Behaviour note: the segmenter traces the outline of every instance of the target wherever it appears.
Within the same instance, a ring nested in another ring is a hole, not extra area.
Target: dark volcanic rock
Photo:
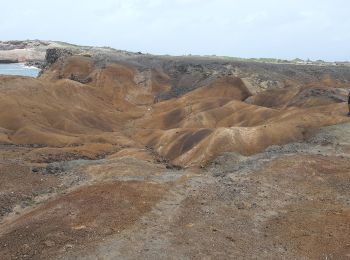
[[[62,48],[49,48],[51,49],[47,49],[46,54],[45,61],[46,59],[47,65],[50,65],[56,62],[59,58],[64,57],[70,56],[73,55],[73,52],[70,50]]]
[[[92,79],[91,77],[84,78],[81,78],[80,76],[73,74],[71,74],[70,79],[74,81],[81,82],[79,83],[85,84],[89,83],[93,80]]]
[[[314,88],[312,89],[307,89],[303,90],[299,93],[294,98],[289,101],[288,106],[300,106],[304,104],[306,104],[306,102],[316,98],[318,99],[322,98],[324,100],[328,100],[329,102],[336,103],[340,103],[345,102],[347,101],[347,97],[343,89],[339,89],[335,88],[335,89]]]
[[[27,66],[31,66],[41,69],[45,68],[46,64],[44,61],[43,61],[37,60],[39,61],[29,61],[24,64]]]
[[[17,63],[20,62],[16,59],[0,59],[0,64],[6,64]]]

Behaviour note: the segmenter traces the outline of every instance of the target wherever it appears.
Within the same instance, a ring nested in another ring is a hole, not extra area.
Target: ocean
[[[33,67],[26,66],[22,63],[13,63],[11,64],[0,64],[0,75],[15,75],[33,77],[37,77],[40,71],[40,69]]]

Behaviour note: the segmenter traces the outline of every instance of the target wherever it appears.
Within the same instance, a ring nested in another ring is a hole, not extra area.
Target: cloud
[[[258,22],[260,22],[268,18],[268,16],[267,12],[263,11],[259,11],[259,12],[247,14],[240,22],[240,24],[254,24]]]

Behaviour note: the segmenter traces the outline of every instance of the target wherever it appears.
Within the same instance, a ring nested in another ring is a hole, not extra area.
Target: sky
[[[0,40],[20,40],[29,39],[58,40],[82,45],[109,46],[117,49],[156,54],[183,55],[210,55],[242,57],[269,57],[285,59],[301,58],[305,59],[335,61],[350,61],[350,0],[344,0],[155,0],[20,0],[10,1],[0,0],[1,11],[0,22]]]

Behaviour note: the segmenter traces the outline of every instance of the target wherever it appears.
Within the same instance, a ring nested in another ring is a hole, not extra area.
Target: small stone
[[[64,248],[66,249],[64,250],[68,250],[73,248],[74,246],[71,244],[66,244]]]
[[[245,209],[249,209],[250,207],[250,205],[248,203],[244,202],[237,202],[239,203],[235,203],[235,205],[237,208],[237,209],[241,210]]]
[[[53,247],[55,244],[55,242],[50,240],[48,240],[43,243],[48,247]]]

